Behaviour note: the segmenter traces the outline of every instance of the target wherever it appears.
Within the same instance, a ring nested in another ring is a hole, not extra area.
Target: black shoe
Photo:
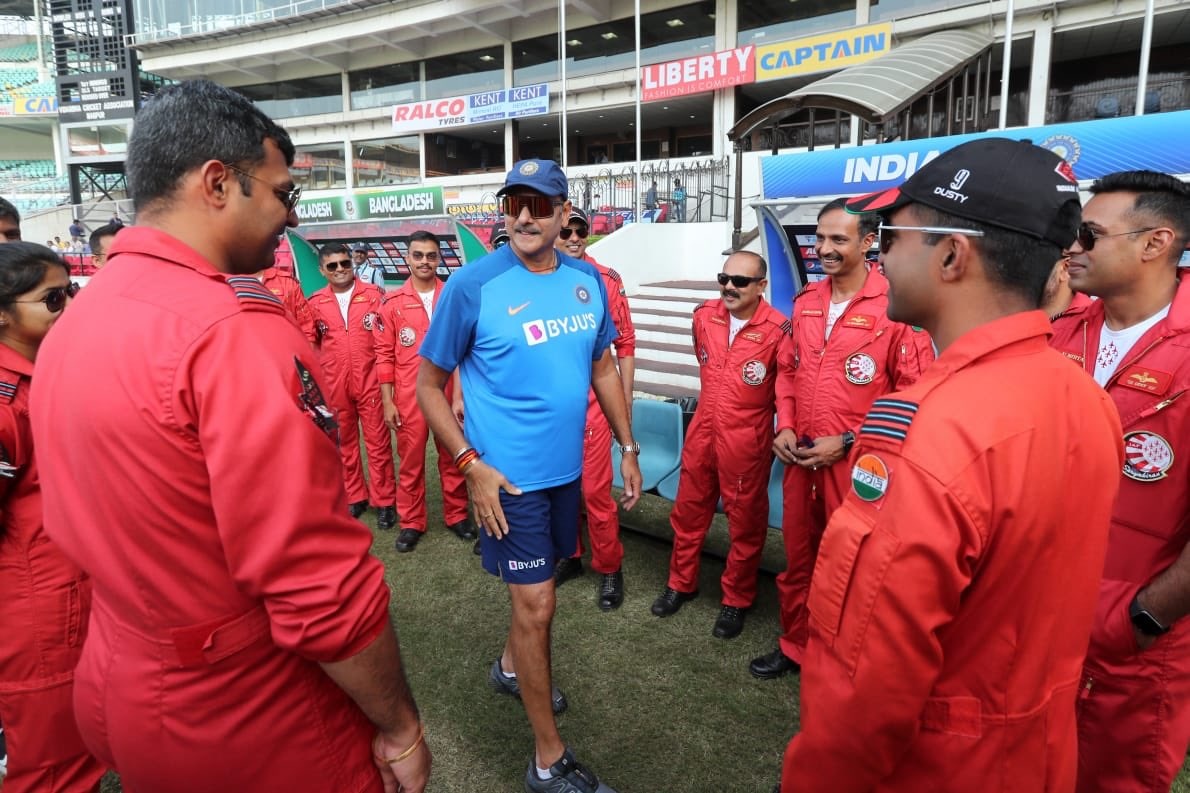
[[[620,607],[624,597],[623,571],[617,571],[613,573],[603,574],[598,591],[598,606],[601,611],[609,611]]]
[[[402,528],[396,539],[395,544],[396,552],[405,553],[413,551],[422,537],[422,533],[414,529],[406,528]]]
[[[521,693],[518,680],[504,673],[500,664],[499,657],[493,664],[489,676],[489,683],[497,692],[507,694],[521,700]],[[551,704],[554,714],[560,714],[566,710],[569,704],[565,696],[555,685],[551,689]]]
[[[349,504],[349,512],[352,518],[358,518],[365,513],[369,505],[367,500],[363,500],[361,501],[353,502]]]
[[[396,527],[397,519],[395,508],[391,506],[383,507],[377,510],[377,517],[376,524],[378,529],[385,530],[391,530]]]
[[[476,540],[478,535],[473,525],[469,519],[464,519],[455,523],[447,525],[447,528],[460,539],[466,541]]]
[[[746,609],[737,607],[723,605],[714,625],[713,634],[716,638],[728,639],[734,638],[739,635],[743,628]]]
[[[661,595],[652,604],[651,610],[654,615],[660,617],[668,617],[678,612],[684,603],[697,597],[699,590],[689,593],[679,592],[667,586]]]
[[[594,773],[577,761],[571,750],[567,746],[562,757],[550,767],[550,778],[543,780],[537,776],[535,758],[531,759],[525,780],[525,792],[530,793],[617,793],[614,789],[600,781]]]
[[[557,561],[554,574],[555,585],[559,586],[568,581],[583,574],[583,568],[581,559],[574,557],[567,557]]]
[[[799,664],[786,656],[779,647],[768,654],[753,659],[749,666],[749,670],[753,677],[763,680],[775,679],[790,673],[795,673],[801,670]]]
[[[476,555],[482,555],[481,543],[480,539],[477,538],[474,543],[473,548],[473,553]]]

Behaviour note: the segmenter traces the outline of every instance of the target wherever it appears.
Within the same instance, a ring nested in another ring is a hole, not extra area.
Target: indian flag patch
[[[889,472],[885,463],[877,456],[869,453],[861,456],[855,463],[852,473],[852,482],[853,490],[859,498],[865,501],[875,501],[883,497],[887,491],[889,480]]]

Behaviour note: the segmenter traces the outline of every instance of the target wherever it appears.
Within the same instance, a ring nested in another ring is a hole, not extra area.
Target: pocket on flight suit
[[[890,564],[900,544],[899,537],[876,527],[874,513],[848,499],[832,517],[820,544],[807,603],[811,625],[825,643],[842,662],[850,675],[854,675],[868,626]]]

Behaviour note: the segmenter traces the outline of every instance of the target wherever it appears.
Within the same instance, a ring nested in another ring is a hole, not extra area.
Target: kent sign
[[[443,129],[545,114],[549,108],[548,84],[542,83],[534,85],[397,105],[393,107],[392,126],[394,132],[407,133],[438,131]]]
[[[424,186],[363,193],[306,198],[297,203],[296,211],[300,221],[304,223],[316,223],[437,216],[446,215],[442,186]]]

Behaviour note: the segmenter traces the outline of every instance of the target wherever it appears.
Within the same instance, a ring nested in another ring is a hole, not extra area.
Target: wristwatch
[[[640,447],[638,442],[634,441],[630,444],[622,445],[619,447],[621,454],[634,454],[639,456],[640,452]]]
[[[856,438],[855,434],[852,430],[847,430],[842,433],[842,439],[844,456],[848,456],[855,442]]]
[[[1136,629],[1148,636],[1159,636],[1168,632],[1170,627],[1164,625],[1150,612],[1139,603],[1138,595],[1130,602],[1129,611],[1131,620]]]

